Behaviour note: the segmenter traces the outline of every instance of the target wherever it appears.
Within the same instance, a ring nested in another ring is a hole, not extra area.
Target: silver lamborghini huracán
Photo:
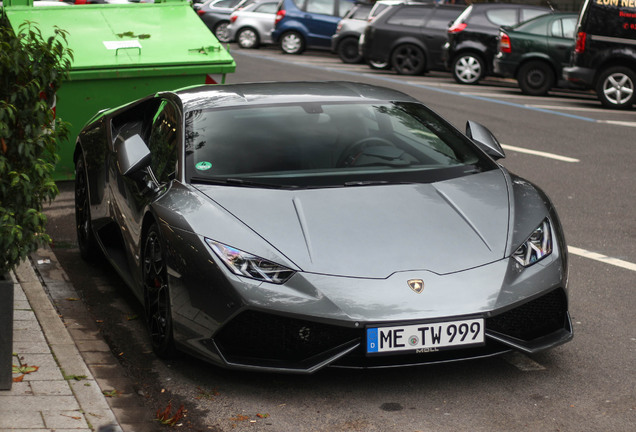
[[[157,94],[95,115],[78,136],[76,151],[76,221],[80,249],[84,258],[107,258],[145,307],[147,325],[155,352],[163,358],[182,350],[225,367],[310,374],[326,366],[365,368],[421,364],[485,357],[516,349],[527,354],[551,348],[572,339],[567,290],[567,251],[559,219],[548,197],[533,184],[508,172],[495,161],[505,156],[500,144],[486,128],[469,120],[465,135],[412,97],[390,89],[349,82],[302,82],[201,86]]]

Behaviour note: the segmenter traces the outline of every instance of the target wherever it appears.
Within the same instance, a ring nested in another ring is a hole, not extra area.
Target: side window
[[[522,9],[521,11],[520,22],[524,22],[525,21],[547,13],[547,11],[538,9]]]
[[[161,104],[152,122],[152,127],[148,143],[151,154],[151,168],[156,179],[160,184],[168,182],[175,172],[177,163],[177,156],[178,140],[180,129],[179,115],[177,110],[172,103],[164,100]]]
[[[335,4],[335,0],[307,0],[305,7],[305,11],[309,13],[314,13],[326,15],[334,15]]]
[[[517,23],[517,9],[494,9],[486,11],[486,15],[489,21],[494,24],[499,26],[504,25],[512,25]]]
[[[260,5],[254,9],[254,12],[271,14],[275,14],[276,13],[278,8],[278,4],[274,2],[270,3],[264,3]]]
[[[457,14],[454,10],[449,10],[439,9],[434,12],[432,17],[430,19],[426,24],[426,29],[439,29],[444,30],[448,28],[448,24],[456,18]]]
[[[560,21],[562,21],[563,36],[564,38],[573,39],[575,34],[575,31],[578,19],[577,17],[572,17],[570,18],[564,18]]]
[[[387,24],[404,26],[417,27],[421,27],[424,23],[431,9],[420,8],[406,7],[398,10],[387,20]]]
[[[550,32],[552,36],[562,38],[563,34],[562,21],[558,19],[552,22]]]
[[[342,18],[343,17],[353,8],[354,4],[353,2],[342,0],[341,0],[337,3],[339,3],[339,8],[337,16],[338,16]]]

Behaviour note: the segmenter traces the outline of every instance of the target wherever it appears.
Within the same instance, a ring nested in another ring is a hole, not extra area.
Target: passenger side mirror
[[[466,126],[466,134],[476,144],[490,156],[496,160],[505,158],[505,153],[496,137],[484,126],[478,123],[468,120]]]
[[[121,136],[117,136],[115,147],[116,147],[118,168],[122,176],[131,176],[136,173],[149,166],[151,159],[151,154],[146,144],[140,135],[137,134],[124,140]]]

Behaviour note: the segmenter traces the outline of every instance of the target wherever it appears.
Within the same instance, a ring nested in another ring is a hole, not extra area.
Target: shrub
[[[5,274],[37,248],[49,242],[51,238],[45,233],[46,217],[42,212],[43,204],[53,199],[59,191],[52,178],[56,158],[57,141],[66,139],[68,135],[68,126],[55,117],[51,106],[61,82],[69,73],[73,53],[68,48],[65,31],[56,28],[53,36],[45,39],[34,23],[28,22],[21,24],[15,32],[9,23],[4,11],[0,9],[0,275]]]

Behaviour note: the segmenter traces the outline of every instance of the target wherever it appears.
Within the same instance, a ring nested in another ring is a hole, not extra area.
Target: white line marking
[[[574,111],[587,112],[591,112],[611,114],[628,114],[633,115],[633,112],[626,110],[622,111],[616,110],[609,112],[608,113],[608,109],[600,108],[578,107],[574,106],[570,107],[562,105],[548,105],[530,104],[526,104],[527,107],[542,109],[554,109]]]
[[[616,125],[623,126],[632,127],[636,127],[636,122],[617,121],[611,120],[598,120],[599,123],[603,123]]]
[[[636,271],[636,263],[633,263],[615,258],[609,257],[602,254],[589,251],[571,246],[568,246],[568,252],[575,255],[590,259],[622,268],[633,271]]]
[[[572,163],[576,163],[581,161],[578,159],[568,157],[529,149],[502,144],[502,147],[506,150],[516,151],[516,152],[528,154],[557,160]]]

